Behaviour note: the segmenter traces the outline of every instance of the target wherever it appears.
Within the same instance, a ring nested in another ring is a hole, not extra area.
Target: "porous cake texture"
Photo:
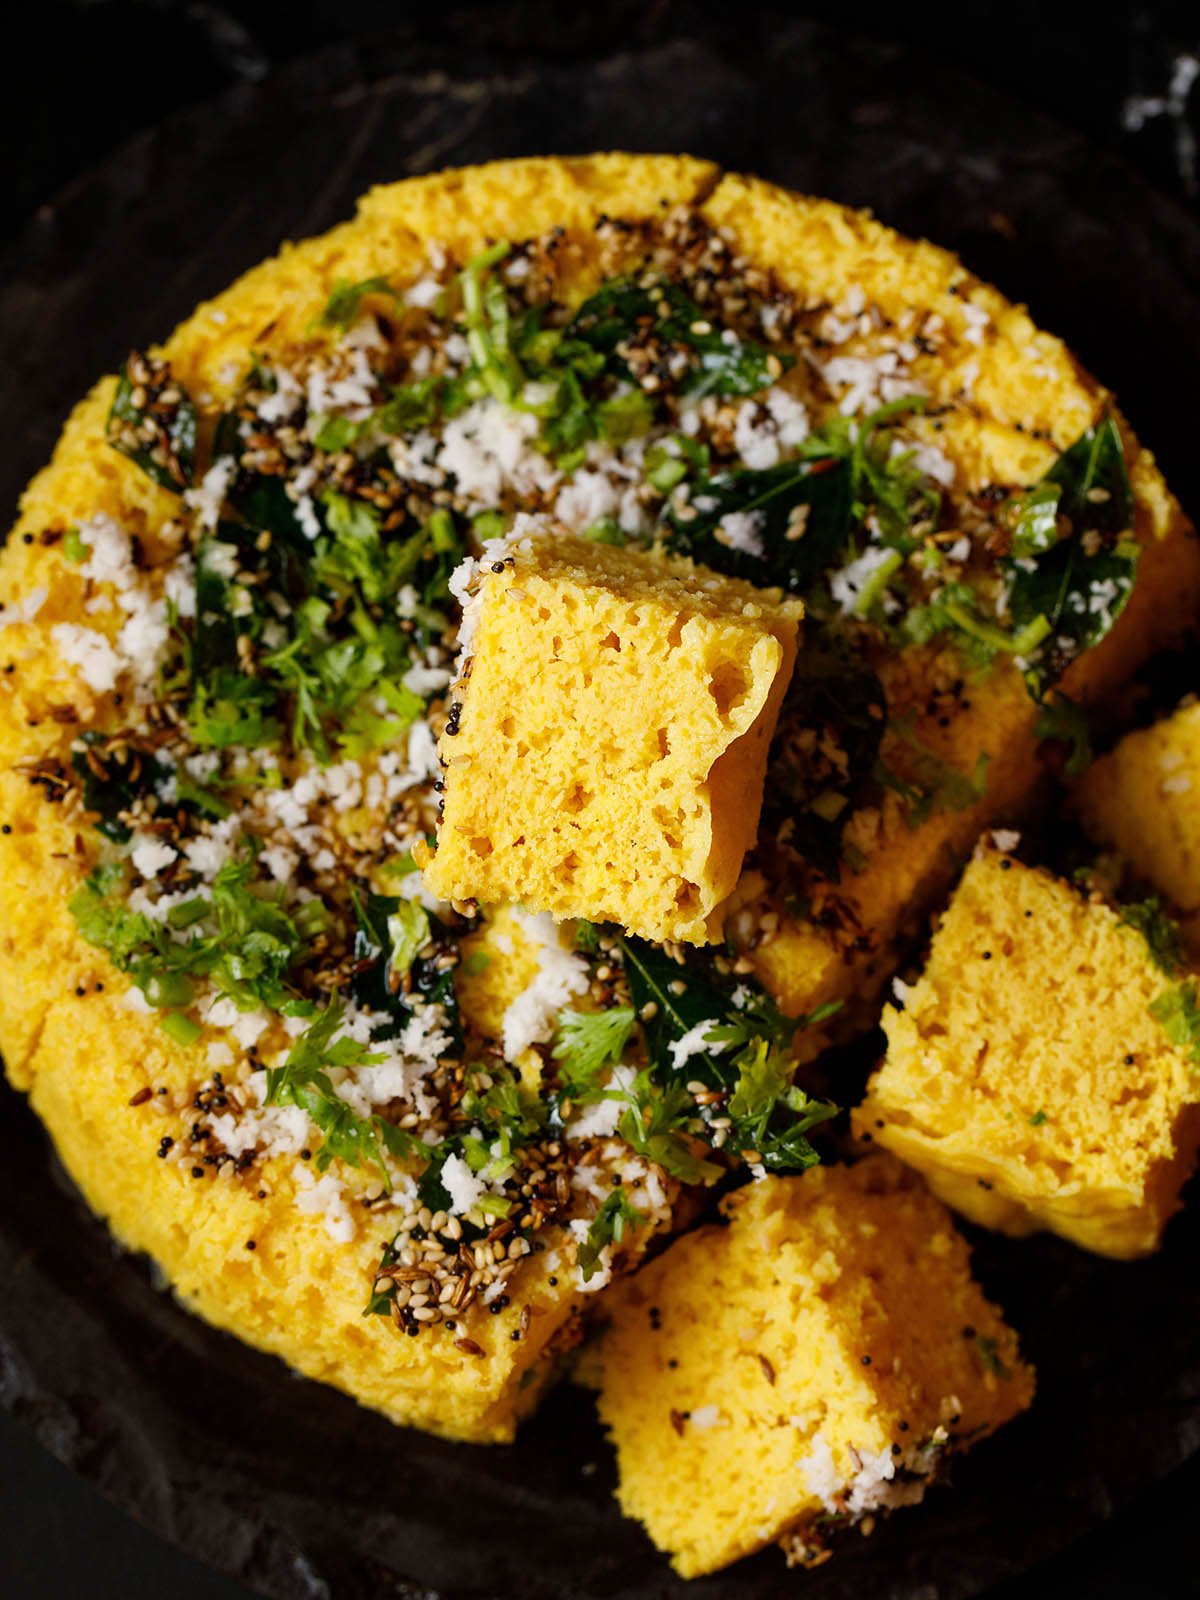
[[[877,1154],[856,1165],[812,1170],[799,1178],[766,1178],[723,1201],[724,1222],[684,1236],[615,1293],[613,1320],[601,1347],[600,1411],[618,1449],[621,1507],[640,1521],[684,1577],[708,1573],[777,1540],[793,1560],[818,1560],[829,1532],[884,1508],[917,1502],[945,1454],[992,1431],[1030,1403],[1035,1375],[1018,1357],[1016,1338],[971,1278],[966,1244],[920,1179],[891,1158]]]
[[[1136,875],[1176,908],[1190,951],[1200,961],[1200,701],[1192,699],[1151,727],[1130,733],[1108,754],[1094,762],[1074,787],[1074,804],[1087,833],[1101,848],[1115,850]]]
[[[720,935],[722,903],[734,887],[757,826],[769,743],[795,657],[801,603],[675,559],[535,529],[479,562],[466,620],[468,661],[459,706],[440,741],[445,773],[444,814],[426,876],[432,890],[446,899],[512,900],[556,916],[613,922],[646,938],[702,943]]]
[[[902,990],[903,1004],[884,1009],[887,1054],[854,1118],[858,1131],[920,1170],[940,1197],[977,1222],[1017,1235],[1047,1228],[1099,1253],[1126,1259],[1154,1250],[1191,1168],[1200,1132],[1200,1063],[1186,1037],[1186,981],[1163,970],[1142,933],[1119,911],[989,845],[978,850],[942,918],[919,982]]]

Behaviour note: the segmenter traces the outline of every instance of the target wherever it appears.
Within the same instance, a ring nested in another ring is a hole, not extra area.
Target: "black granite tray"
[[[400,1431],[189,1318],[156,1286],[145,1264],[119,1255],[57,1171],[41,1130],[14,1093],[0,1091],[0,1398],[49,1448],[138,1518],[199,1557],[278,1600],[397,1596],[412,1600],[702,1600],[847,1599],[966,1600],[1035,1565],[1200,1448],[1196,1216],[1176,1220],[1160,1257],[1134,1266],[1099,1262],[1048,1238],[1019,1243],[978,1236],[977,1268],[1017,1325],[1042,1377],[1036,1409],[959,1466],[956,1482],[811,1573],[787,1574],[774,1552],[695,1586],[681,1585],[612,1503],[612,1468],[587,1398],[568,1390],[554,1396],[512,1449],[475,1450]],[[133,343],[150,340],[278,243],[336,222],[367,184],[442,165],[524,153],[616,147],[689,151],[875,210],[887,221],[946,243],[1067,338],[1122,398],[1186,502],[1200,499],[1190,396],[1200,360],[1200,226],[1073,135],[931,62],[799,25],[752,19],[704,45],[678,43],[589,67],[447,57],[444,40],[406,33],[302,63],[143,137],[46,207],[4,264],[0,300],[0,503],[7,506],[48,451],[69,404]]]

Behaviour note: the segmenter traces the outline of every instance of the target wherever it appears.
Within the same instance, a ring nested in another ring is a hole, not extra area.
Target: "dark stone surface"
[[[510,1450],[468,1450],[396,1429],[185,1316],[136,1263],[113,1254],[103,1230],[54,1176],[38,1126],[7,1090],[0,1101],[8,1159],[0,1169],[0,1399],[50,1450],[150,1527],[263,1593],[278,1597],[441,1596],[443,1600],[661,1600],[677,1595],[762,1600],[784,1593],[928,1600],[1034,1593],[1021,1575],[1128,1501],[1142,1518],[1157,1481],[1200,1444],[1199,1286],[1194,1275],[1197,1218],[1179,1219],[1160,1258],[1131,1266],[1099,1262],[1050,1239],[1013,1243],[980,1235],[977,1261],[987,1286],[1008,1309],[1042,1375],[1037,1408],[959,1467],[955,1492],[940,1492],[814,1573],[787,1577],[773,1553],[701,1585],[681,1586],[611,1503],[612,1469],[584,1397],[558,1394]],[[504,40],[476,38],[449,78],[439,28],[348,43],[261,80],[254,60],[220,103],[179,113],[71,186],[8,251],[0,300],[0,501],[8,503],[46,453],[69,403],[132,342],[149,340],[277,243],[335,222],[368,183],[447,163],[551,149],[685,149],[874,209],[886,220],[959,248],[969,265],[1022,299],[1122,393],[1128,411],[1193,505],[1200,489],[1188,395],[1200,350],[1200,227],[1117,160],[933,60],[792,24],[727,18],[709,44],[676,40],[593,64],[571,32],[536,70]],[[1059,1563],[1055,1594],[1123,1595],[1098,1572],[1090,1588],[1071,1590],[1073,1566]],[[1195,1592],[1166,1566],[1162,1587],[1139,1594]]]

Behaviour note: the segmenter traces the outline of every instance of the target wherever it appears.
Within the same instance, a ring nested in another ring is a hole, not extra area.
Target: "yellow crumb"
[[[819,1546],[818,1518],[833,1512],[856,1518],[878,1507],[917,1498],[941,1453],[992,1431],[1031,1402],[1034,1373],[1019,1360],[1014,1336],[971,1279],[966,1244],[922,1182],[889,1157],[875,1156],[854,1166],[813,1170],[798,1178],[762,1180],[738,1191],[722,1203],[728,1226],[707,1226],[681,1239],[614,1292],[613,1319],[601,1343],[599,1409],[617,1447],[622,1509],[638,1518],[684,1577],[708,1573],[777,1540],[798,1560]]]
[[[720,935],[719,907],[736,883],[745,851],[754,840],[769,742],[794,660],[800,603],[682,562],[552,533],[519,543],[498,574],[484,567],[477,599],[478,619],[458,730],[442,737],[446,809],[425,878],[444,899],[517,900],[529,909],[617,924],[643,937],[701,942]]]
[[[888,1052],[853,1120],[858,1131],[919,1169],[942,1198],[974,1220],[1016,1235],[1045,1227],[1102,1254],[1129,1258],[1154,1250],[1192,1164],[1200,1131],[1200,1072],[1150,1009],[1172,985],[1155,964],[1142,935],[1102,904],[1087,901],[1066,884],[988,847],[974,858],[939,924],[924,973],[904,995],[904,1008],[884,1010]]]

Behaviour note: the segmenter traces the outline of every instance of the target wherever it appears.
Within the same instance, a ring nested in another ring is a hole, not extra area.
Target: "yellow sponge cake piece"
[[[510,901],[565,917],[614,922],[643,937],[700,943],[719,935],[721,902],[731,893],[756,830],[769,743],[792,666],[801,604],[681,561],[537,530],[482,561],[468,619],[470,659],[458,715],[452,715],[440,745],[445,772],[444,813],[426,881],[443,898]]]
[[[1096,761],[1075,785],[1073,800],[1081,821],[1096,845],[1117,851],[1135,873],[1178,909],[1188,945],[1200,960],[1200,702],[1192,701],[1151,727],[1128,734],[1109,754]]]
[[[918,1178],[879,1154],[851,1167],[815,1169],[798,1178],[767,1179],[739,1190],[723,1203],[727,1226],[708,1226],[681,1239],[616,1292],[612,1324],[602,1339],[599,1407],[619,1452],[619,1499],[686,1577],[708,1573],[775,1541],[795,1560],[821,1560],[823,1534],[878,1510],[917,1501],[946,1453],[997,1428],[1029,1404],[1035,1379],[1018,1355],[1015,1337],[970,1277],[967,1245]]]
[[[974,1220],[1016,1235],[1047,1228],[1097,1252],[1124,1259],[1154,1250],[1193,1161],[1200,1130],[1200,1059],[1187,1038],[1188,980],[1164,973],[1142,932],[1118,912],[994,848],[983,848],[969,865],[934,937],[929,961],[918,983],[904,991],[903,1008],[883,1012],[889,1048],[854,1119],[859,1131],[922,1171],[937,1194]]]

